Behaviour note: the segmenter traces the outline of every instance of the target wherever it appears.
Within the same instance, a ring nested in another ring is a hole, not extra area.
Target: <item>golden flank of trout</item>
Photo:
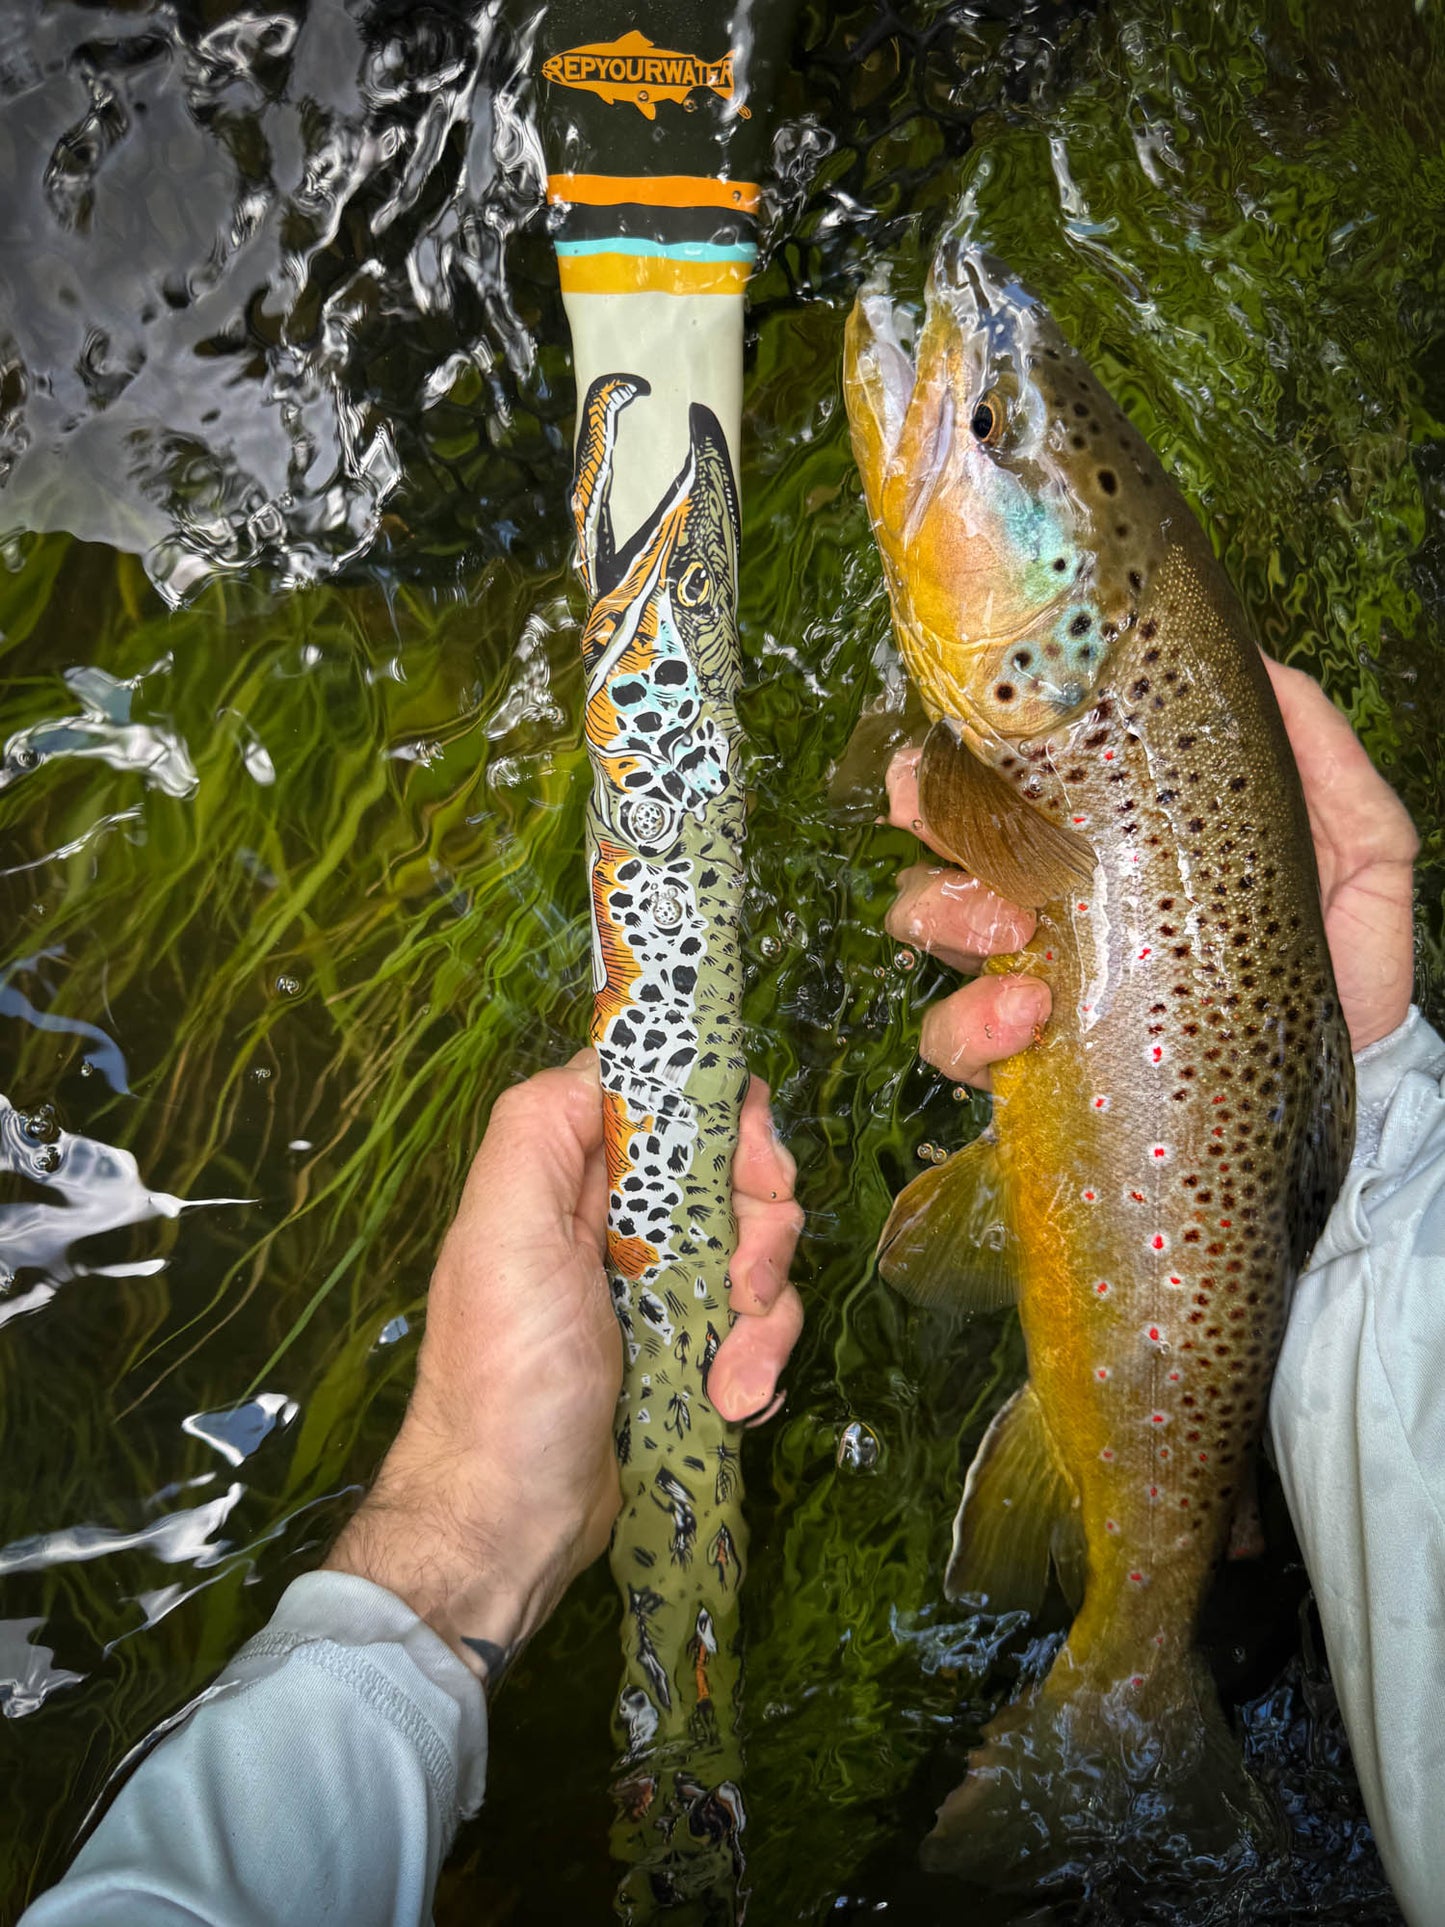
[[[1039,911],[1036,936],[1002,966],[1049,982],[1054,1014],[1034,1047],[996,1070],[993,1130],[898,1198],[880,1249],[884,1276],[915,1302],[972,1309],[1018,1299],[1030,1379],[994,1419],[969,1472],[946,1587],[998,1611],[1039,1606],[1052,1556],[1077,1616],[1043,1685],[997,1718],[924,1848],[926,1865],[1057,1869],[1091,1842],[1184,1833],[1205,1853],[1227,1846],[1258,1807],[1191,1636],[1248,1480],[1290,1292],[1342,1181],[1353,1143],[1352,1062],[1324,935],[1309,825],[1289,745],[1243,610],[1196,521],[1148,448],[1039,307],[987,257],[952,239],[935,262],[917,342],[883,293],[865,292],[848,324],[846,386],[853,438],[906,662],[934,722],[919,766],[922,810],[953,858],[1003,896]]]

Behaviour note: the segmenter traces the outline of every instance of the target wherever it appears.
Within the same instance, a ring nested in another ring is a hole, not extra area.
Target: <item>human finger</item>
[[[885,775],[885,783],[889,806],[889,821],[896,827],[908,828],[921,835],[923,826],[919,791],[918,772],[922,756],[922,746],[911,745],[898,750],[891,759]]]
[[[889,805],[889,821],[896,827],[910,830],[939,854],[946,857],[950,854],[932,833],[922,810],[919,785],[919,769],[923,752],[921,747],[914,745],[898,750],[887,769],[885,781]]]
[[[756,1315],[772,1306],[786,1281],[796,1242],[803,1225],[803,1214],[793,1200],[796,1163],[779,1138],[772,1122],[767,1083],[756,1077],[751,1080],[742,1109],[733,1166],[733,1206],[738,1234],[729,1269],[729,1302],[734,1313]]]
[[[1046,984],[1030,976],[985,976],[929,1007],[924,1017],[919,1050],[924,1059],[956,1081],[984,1089],[990,1088],[989,1066],[1026,1048],[1051,1011],[1051,994]]]
[[[1369,861],[1412,864],[1420,843],[1406,807],[1374,765],[1351,724],[1312,676],[1264,657],[1299,771],[1317,844],[1325,858],[1352,870]]]
[[[597,1113],[599,1121],[597,1140],[587,1152],[583,1177],[575,1211],[576,1230],[601,1254],[605,1249],[607,1219],[610,1188],[602,1139],[602,1098],[595,1051],[589,1047],[575,1054],[565,1068],[583,1072],[595,1081]]]
[[[775,1394],[777,1382],[803,1329],[803,1307],[797,1289],[787,1284],[767,1312],[738,1318],[725,1338],[711,1367],[707,1389],[714,1406],[724,1418],[738,1423],[766,1415]]]
[[[795,1161],[779,1137],[772,1122],[769,1085],[755,1075],[750,1080],[740,1113],[738,1142],[734,1154],[732,1177],[734,1194],[764,1200],[792,1197],[796,1173]]]
[[[1007,902],[976,879],[953,867],[918,863],[900,872],[898,892],[885,918],[885,927],[898,941],[911,943],[962,972],[976,973],[987,956],[1018,949],[1030,939],[1037,921],[1033,913]]]
[[[900,875],[900,892],[886,922],[891,934],[903,941],[914,943],[962,969],[976,968],[981,958],[1023,945],[1032,933],[1037,921],[1030,911],[1014,905],[953,865],[945,866],[914,866]],[[922,811],[918,780],[922,749],[914,745],[898,751],[886,774],[890,822],[912,832],[942,856],[950,855],[932,833]]]
[[[590,1168],[601,1149],[603,1127],[596,1056],[588,1050],[565,1065],[539,1073],[502,1092],[494,1103],[487,1128],[469,1171],[454,1228],[463,1235],[473,1235],[483,1221],[499,1255],[511,1248],[570,1240]]]
[[[751,1316],[766,1312],[777,1300],[786,1283],[796,1244],[804,1224],[803,1210],[789,1197],[767,1200],[734,1193],[734,1208],[737,1224],[737,1244],[729,1268],[730,1307],[737,1313]]]

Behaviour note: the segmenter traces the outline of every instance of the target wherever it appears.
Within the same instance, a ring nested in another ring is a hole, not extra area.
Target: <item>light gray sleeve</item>
[[[429,1919],[438,1870],[459,1819],[477,1811],[484,1788],[487,1734],[482,1686],[437,1634],[390,1592],[355,1576],[322,1572],[300,1578],[289,1587],[270,1622],[135,1770],[62,1881],[25,1913],[24,1927],[277,1927],[277,1923],[346,1923],[348,1927],[414,1927]]]
[[[1369,1816],[1396,1896],[1413,1927],[1445,1924],[1445,1835],[1441,1804],[1445,1778],[1445,1044],[1413,1009],[1404,1026],[1357,1057],[1360,1133],[1346,1183],[1295,1296],[1272,1394],[1270,1424],[1275,1454],[1320,1610],[1329,1658]]]

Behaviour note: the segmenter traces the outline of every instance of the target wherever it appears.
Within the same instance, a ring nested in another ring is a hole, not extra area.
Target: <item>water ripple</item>
[[[60,4],[31,23],[23,83],[0,91],[1,253],[10,285],[0,315],[0,526],[67,531],[138,554],[161,592],[179,602],[211,575],[264,565],[284,584],[317,579],[365,551],[402,476],[394,419],[446,391],[458,334],[472,341],[466,368],[529,367],[532,339],[512,307],[502,263],[508,236],[541,208],[542,167],[535,132],[526,126],[525,38],[504,30],[495,4],[467,18],[423,6],[389,19],[332,7],[291,14],[246,9],[204,33],[167,4],[143,12]],[[454,317],[386,404],[369,377],[381,330],[405,323]]]
[[[150,1189],[142,1182],[134,1154],[91,1138],[46,1126],[37,1128],[35,1113],[22,1112],[0,1093],[0,1170],[61,1193],[64,1205],[30,1201],[0,1205],[0,1280],[7,1284],[23,1274],[40,1273],[44,1297],[31,1293],[27,1309],[37,1309],[53,1295],[54,1287],[78,1277],[119,1277],[149,1275],[165,1265],[161,1257],[92,1265],[72,1255],[76,1246],[90,1237],[156,1219],[176,1219],[186,1208],[251,1202],[240,1199],[187,1200]],[[22,1308],[19,1300],[9,1307],[0,1302],[0,1315]]]

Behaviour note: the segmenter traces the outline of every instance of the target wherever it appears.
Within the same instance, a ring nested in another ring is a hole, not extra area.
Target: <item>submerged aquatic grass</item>
[[[279,1390],[300,1399],[296,1421],[263,1444],[212,1552],[188,1544],[185,1559],[218,1568],[185,1580],[223,1591],[248,1576],[254,1546],[283,1561],[336,1525],[337,1509],[311,1517],[365,1437],[353,1474],[364,1476],[400,1409],[387,1390],[415,1336],[389,1337],[419,1307],[431,1257],[493,1097],[505,1082],[572,1047],[584,1019],[585,937],[574,857],[581,831],[576,638],[565,588],[497,564],[468,597],[435,598],[401,586],[271,600],[219,586],[183,613],[130,616],[117,598],[111,632],[87,644],[125,695],[127,754],[100,764],[67,718],[72,694],[55,674],[11,694],[22,765],[0,798],[1,835],[25,866],[8,875],[16,937],[5,981],[52,1021],[99,1023],[125,1058],[124,1091],[87,1069],[88,1035],[29,1028],[7,1080],[19,1110],[50,1104],[57,1124],[132,1153],[145,1183],[185,1199],[238,1199],[85,1241],[90,1266],[165,1262],[153,1275],[75,1280],[64,1315],[15,1319],[0,1362],[13,1490],[26,1490],[25,1529],[45,1531],[85,1519],[121,1529],[213,1495],[229,1481],[213,1450],[178,1429],[185,1416]],[[45,537],[0,586],[0,625],[35,658],[66,653],[77,606],[56,591],[26,637],[11,617],[65,538]],[[120,1556],[105,1569],[115,1596],[98,1614],[77,1611],[91,1656],[183,1603],[141,1596],[155,1562]],[[171,1704],[221,1658],[236,1620],[205,1601],[195,1653],[153,1682]],[[148,781],[160,739],[193,773],[183,795]],[[106,606],[94,577],[112,558],[71,551],[66,564],[85,584],[80,606]],[[53,1632],[65,1587],[53,1573],[23,1583]],[[484,656],[477,642],[494,625],[507,639]]]
[[[42,1299],[25,1271],[0,1291],[0,1394],[9,1497],[0,1560],[12,1750],[23,1763],[0,1856],[6,1907],[55,1874],[114,1761],[207,1678],[318,1553],[400,1418],[435,1246],[495,1091],[582,1041],[588,1007],[576,590],[565,569],[566,390],[558,350],[454,370],[433,408],[405,401],[424,346],[441,366],[459,319],[388,338],[381,304],[366,324],[405,468],[379,545],[334,581],[287,594],[238,569],[170,611],[135,556],[55,534],[11,536],[0,575],[3,1086],[32,1175],[6,1177],[6,1202],[56,1205],[44,1164],[83,1136],[133,1154],[142,1188],[205,1204],[96,1231],[71,1254],[89,1268]],[[747,1442],[752,1561],[747,1611],[748,1878],[755,1921],[937,1916],[938,1892],[912,1872],[912,1851],[973,1732],[1057,1632],[969,1620],[940,1598],[958,1468],[1022,1368],[1011,1320],[946,1333],[889,1297],[870,1261],[888,1203],[928,1145],[959,1143],[986,1114],[915,1061],[920,1009],[952,980],[885,937],[881,920],[908,837],[829,813],[827,772],[893,665],[885,600],[849,454],[837,374],[847,301],[875,254],[922,266],[962,195],[980,234],[1039,290],[1195,500],[1270,647],[1321,674],[1406,797],[1425,836],[1420,932],[1426,1001],[1441,1011],[1441,624],[1445,606],[1445,465],[1440,441],[1445,190],[1434,132],[1445,100],[1440,24],[1407,6],[1132,4],[1098,15],[1066,7],[818,11],[805,23],[783,137],[777,242],[756,286],[744,446],[746,720],[752,746],[746,1014],[811,1214],[800,1265],[810,1315],[782,1420]],[[607,1918],[608,1720],[617,1673],[613,1592],[602,1572],[577,1588],[497,1704],[490,1804],[443,1879],[439,1919]],[[1245,1601],[1256,1634],[1237,1661],[1238,1599],[1215,1641],[1255,1759],[1291,1814],[1293,1853],[1230,1891],[1234,1912],[1286,1920],[1307,1907],[1391,1920],[1280,1520],[1272,1560]],[[506,230],[510,313],[560,340],[541,230]],[[1214,1902],[1123,1883],[1077,1918],[1179,1919]],[[876,1466],[838,1461],[839,1434],[856,1419],[878,1436]],[[970,1912],[1001,1922],[1034,1903],[971,1895]]]

